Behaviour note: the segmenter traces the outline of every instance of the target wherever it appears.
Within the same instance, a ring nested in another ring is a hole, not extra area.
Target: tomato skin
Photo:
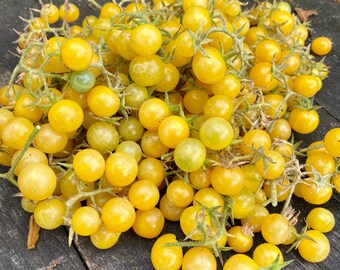
[[[266,241],[272,244],[277,245],[284,243],[288,238],[289,237],[290,229],[290,225],[287,219],[280,214],[272,213],[274,214],[270,214],[263,219],[261,231],[262,235]]]
[[[207,8],[200,6],[193,6],[189,8],[188,8],[184,14],[182,20],[182,24],[184,28],[189,29],[195,33],[196,33],[201,25],[203,25],[202,30],[204,32],[210,28],[211,24],[211,20],[209,12]]]
[[[255,166],[257,170],[263,177],[267,179],[272,180],[281,176],[284,170],[285,166],[285,161],[283,157],[279,152],[272,150],[265,150],[264,153],[265,156],[271,158],[273,162],[273,163],[267,160],[263,160],[262,158],[257,161],[256,160]]]
[[[317,207],[317,208],[312,209],[308,214],[306,218],[306,222],[310,228],[319,231],[323,233],[329,232],[334,228],[335,224],[335,220],[334,216],[331,211],[325,208],[321,207]]]
[[[262,267],[270,265],[275,261],[278,256],[279,256],[279,258],[278,262],[281,263],[283,262],[283,258],[282,253],[278,247],[272,244],[268,243],[264,243],[259,245],[254,249],[253,256],[254,261],[258,264],[259,267]]]
[[[21,149],[24,145],[27,140],[34,129],[33,123],[27,119],[22,117],[14,117],[10,119],[9,119],[3,127],[1,136],[3,143],[4,143],[9,147],[13,149]]]
[[[139,55],[150,55],[154,54],[160,49],[162,42],[162,35],[160,31],[157,27],[152,24],[142,24],[137,26],[132,30],[130,38],[130,45],[133,50]]]
[[[242,219],[247,217],[251,214],[254,209],[255,205],[255,197],[252,191],[246,188],[243,188],[240,192],[235,195],[231,196],[231,198],[234,202],[232,210],[233,216],[234,218],[238,219]]]
[[[201,269],[209,270],[213,270],[217,269],[217,264],[216,259],[214,255],[211,250],[208,249],[203,247],[192,247],[184,254],[182,264],[182,270]]]
[[[93,52],[93,51],[89,43],[82,39],[78,38],[70,38],[64,42],[61,48],[61,55],[64,62],[66,66],[70,68],[71,70],[78,71],[84,70],[89,67],[91,63]]]
[[[86,182],[93,182],[97,180],[101,177],[102,177],[105,171],[105,161],[103,157],[97,150],[91,149],[82,149],[74,156],[73,163],[73,167],[78,178]]]
[[[306,110],[299,108],[293,108],[291,112],[290,113],[288,120],[290,125],[293,130],[301,134],[308,134],[312,132],[318,127],[319,123],[319,116],[316,110]]]
[[[116,244],[120,237],[121,233],[109,231],[105,226],[103,222],[98,228],[96,232],[90,235],[90,238],[91,242],[96,248],[101,249],[108,249],[112,247]]]
[[[137,175],[138,169],[138,164],[135,158],[131,155],[127,153],[121,152],[115,152],[109,156],[106,160],[105,169],[105,174],[108,180],[113,186],[120,187],[128,186],[130,184],[134,181]]]
[[[174,154],[174,159],[177,166],[182,170],[186,172],[192,172],[198,170],[203,164],[205,160],[206,156],[206,148],[200,140],[192,138],[187,138],[183,140],[176,146]]]
[[[34,211],[34,218],[37,223],[41,228],[50,230],[58,228],[59,226],[63,225],[64,221],[63,215],[64,217],[66,210],[66,206],[64,201],[56,197],[55,197],[42,201],[38,202],[35,206]]]
[[[134,82],[140,85],[145,86],[152,86],[158,84],[161,80],[164,75],[164,63],[158,55],[152,54],[150,55],[142,55],[134,57],[131,61],[129,65],[129,72],[131,77]]]
[[[59,9],[60,18],[70,23],[75,22],[79,17],[79,11],[78,7],[74,4],[70,3],[68,3],[60,6]]]
[[[114,115],[119,109],[120,105],[120,101],[119,97],[116,92],[108,87],[103,85],[100,85],[93,88],[88,92],[87,101],[88,105],[92,112],[98,116],[103,117],[109,117]]]
[[[307,238],[303,238],[299,244],[298,247],[299,254],[306,260],[310,262],[316,263],[325,260],[328,256],[330,252],[330,246],[329,241],[326,236],[322,233],[318,231],[314,230],[309,230],[304,233],[315,241],[313,241]]]
[[[132,227],[132,228],[136,234],[144,238],[151,239],[155,238],[156,237],[162,232],[164,225],[165,221],[164,216],[161,210],[155,207],[154,208],[147,210],[137,210],[136,213],[136,218]]]
[[[271,139],[267,132],[264,131],[259,129],[253,129],[246,133],[243,137],[243,142],[241,146],[242,153],[246,155],[254,153],[253,152],[253,151],[250,147],[257,149],[261,147],[265,150],[269,150],[271,145]]]
[[[255,261],[251,258],[246,255],[242,254],[238,254],[231,256],[225,263],[222,270],[257,270],[259,267]]]
[[[271,15],[270,18],[273,24],[278,25],[279,25],[279,28],[285,36],[288,36],[292,31],[295,25],[294,18],[290,13],[284,10],[282,10],[276,9],[278,10],[274,10]]]
[[[293,85],[293,90],[297,93],[309,98],[313,97],[322,87],[322,82],[320,78],[316,76],[312,75],[299,74],[295,79]]]
[[[159,191],[157,187],[153,182],[146,180],[141,180],[134,182],[131,186],[128,192],[128,198],[129,200],[133,205],[136,209],[144,211],[149,210],[155,207],[157,204],[159,200],[160,195]]]
[[[200,81],[207,84],[211,84],[216,83],[222,79],[226,71],[226,65],[222,56],[216,48],[212,47],[205,47],[206,56],[199,52],[198,51],[195,55],[192,62],[192,68],[195,75]]]
[[[174,115],[173,116],[169,116],[163,120],[160,124],[158,128],[158,135],[160,140],[165,146],[170,148],[174,148],[184,139],[189,137],[189,126],[186,121],[182,117]]]
[[[336,157],[340,157],[340,128],[334,128],[329,131],[326,134],[324,138],[324,144],[327,151],[332,155]]]
[[[226,119],[219,117],[212,117],[205,120],[200,128],[199,133],[200,138],[204,145],[208,148],[215,150],[221,150],[229,146],[232,141],[234,134],[233,129],[231,125]]]
[[[166,243],[177,243],[176,236],[173,234],[169,233],[163,235],[157,239],[153,246],[151,250],[151,260],[152,264],[156,270],[162,270],[166,269],[171,270],[179,270],[182,264],[183,254],[182,247],[177,246],[169,247],[163,245]]]
[[[265,39],[258,42],[258,43],[255,49],[255,56],[257,61],[260,62],[269,62],[267,63],[277,62],[278,60],[281,56],[281,49],[280,45],[276,42],[272,40]]]
[[[116,232],[124,232],[131,228],[135,221],[136,215],[135,210],[133,206],[128,199],[123,198],[119,197],[114,197],[105,204],[102,209],[102,219],[106,227],[110,230]]]
[[[272,65],[269,63],[265,62],[261,62],[257,64],[250,70],[249,77],[250,79],[254,81],[255,88],[256,87],[257,87],[261,88],[263,92],[268,92],[272,90],[277,87],[279,83],[277,79],[274,76],[272,72]]]
[[[82,236],[88,236],[96,232],[101,223],[101,221],[100,217],[98,213],[94,208],[88,206],[84,206],[82,207],[81,207],[75,211],[72,217],[72,227],[75,233]]]
[[[147,129],[153,131],[157,131],[161,122],[170,114],[169,109],[167,105],[163,100],[156,98],[152,98],[147,100],[141,105],[138,113],[139,119],[142,125]]]
[[[329,186],[325,185],[318,187],[315,183],[308,180],[306,180],[301,186],[301,194],[304,200],[308,202],[309,203],[316,205],[320,205],[325,203],[331,199],[333,193],[333,189]]]
[[[41,163],[33,163],[27,165],[22,169],[18,175],[18,185],[19,189],[23,196],[31,200],[40,201],[45,199],[52,195],[56,187],[57,181],[56,176],[54,172],[48,165]]]
[[[238,194],[244,187],[244,175],[241,169],[237,167],[233,168],[226,168],[222,166],[214,166],[211,173],[210,177],[211,183],[214,189],[221,194],[231,196]]]
[[[314,39],[311,44],[311,48],[314,53],[321,56],[328,54],[332,49],[332,42],[329,38],[325,37],[319,37],[315,39]]]
[[[336,166],[334,158],[330,155],[328,153],[318,152],[319,153],[314,153],[309,155],[306,160],[305,165],[306,163],[306,170],[307,172],[311,172],[313,171],[313,167],[317,173],[318,172],[323,176],[333,173],[335,170]]]

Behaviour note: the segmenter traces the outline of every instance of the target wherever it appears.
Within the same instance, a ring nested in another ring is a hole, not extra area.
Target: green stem
[[[1,174],[0,176],[3,177],[13,184],[13,185],[18,186],[16,179],[15,181],[14,178],[15,170],[22,158],[26,151],[29,147],[33,141],[35,137],[40,129],[40,127],[39,125],[35,127],[27,140],[25,144],[21,149],[16,159],[15,160],[14,164],[13,164],[8,172],[4,174]]]

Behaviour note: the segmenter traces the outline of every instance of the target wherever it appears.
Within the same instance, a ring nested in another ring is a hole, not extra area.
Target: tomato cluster
[[[231,256],[224,264],[223,269],[257,269],[261,267],[283,267],[287,265],[278,246],[292,244],[306,261],[319,262],[328,256],[331,247],[325,234],[334,228],[334,215],[323,207],[314,208],[306,217],[307,227],[299,234],[295,227],[298,217],[290,205],[292,196],[302,197],[308,203],[319,206],[331,199],[334,187],[339,191],[340,128],[335,128],[326,133],[323,140],[316,142],[305,149],[297,149],[291,133],[309,134],[319,126],[318,113],[312,101],[328,74],[328,67],[306,48],[308,26],[300,22],[286,2],[262,2],[247,11],[242,11],[242,4],[236,0],[220,0],[212,2],[206,0],[154,1],[152,5],[136,1],[123,6],[109,1],[101,7],[99,15],[88,15],[78,26],[79,8],[67,1],[59,7],[51,3],[43,5],[39,16],[30,18],[27,27],[17,40],[21,57],[8,84],[0,89],[0,135],[1,141],[0,164],[11,167],[4,176],[20,189],[23,210],[34,214],[35,221],[41,228],[49,230],[64,225],[69,226],[71,235],[89,236],[93,245],[100,249],[107,249],[115,245],[122,233],[130,229],[142,237],[152,239],[161,235],[166,220],[177,221],[187,239],[179,243],[174,234],[164,234],[157,239],[151,251],[151,262],[156,269],[217,269],[216,257],[228,246],[239,254]],[[314,54],[323,56],[330,52],[332,44],[327,37],[318,37],[311,42],[311,49]],[[261,233],[265,241],[254,249],[252,258],[244,254],[253,248],[253,233]],[[281,213],[270,213],[266,207],[269,203],[276,207],[279,201],[284,203]],[[299,154],[307,157],[303,165],[298,158]],[[184,254],[183,247],[190,247]]]

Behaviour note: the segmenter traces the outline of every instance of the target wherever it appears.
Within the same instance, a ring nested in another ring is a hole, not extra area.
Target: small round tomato
[[[265,157],[261,158],[257,161],[256,160],[255,166],[257,170],[263,177],[267,179],[272,180],[281,176],[284,170],[285,166],[285,161],[283,157],[279,152],[272,150],[265,150],[264,153]]]
[[[45,153],[38,149],[34,147],[28,147],[27,149],[16,166],[15,171],[14,171],[17,176],[20,172],[26,165],[34,163],[42,163],[48,165],[48,159]],[[13,155],[11,159],[10,165],[13,166],[17,159],[22,149],[18,149]]]
[[[221,194],[224,195],[232,196],[238,194],[244,187],[244,183],[245,181],[243,171],[238,167],[232,168],[228,168],[221,166],[214,166],[211,173],[210,178],[211,183],[214,189]]]
[[[102,177],[105,171],[105,161],[103,157],[97,150],[91,149],[83,149],[78,152],[74,157],[73,162],[73,167],[76,174],[80,180],[87,182],[93,182],[97,180],[101,177]]]
[[[115,127],[109,123],[100,121],[97,121],[90,125],[87,130],[86,135],[86,139],[90,146],[102,154],[110,153],[116,149],[119,143],[120,138],[118,133]]]
[[[91,45],[86,41],[82,39],[78,38],[70,38],[64,42],[61,48],[61,55],[64,62],[66,66],[70,68],[72,70],[79,71],[84,70],[90,66],[92,60],[93,52]]]
[[[257,270],[259,267],[255,261],[253,259],[246,255],[242,254],[238,254],[231,256],[225,263],[222,270]]]
[[[65,3],[67,4],[62,4],[59,8],[59,14],[61,19],[70,23],[75,22],[79,17],[79,11],[78,7],[74,4],[70,3]]]
[[[204,105],[204,115],[206,118],[215,117],[220,117],[225,119],[229,121],[232,115],[234,109],[232,100],[227,96],[225,95],[214,95],[207,100]]]
[[[81,207],[75,211],[72,217],[72,227],[75,233],[82,236],[88,236],[96,232],[101,223],[101,220],[99,215],[97,211],[92,207],[86,206],[82,206],[84,207]]]
[[[294,28],[295,24],[295,22],[294,18],[292,14],[284,10],[276,9],[271,13],[270,18],[272,22],[275,26],[277,25],[280,31],[286,36],[287,36],[291,33]]]
[[[108,117],[112,116],[119,110],[120,106],[120,101],[119,97],[116,92],[108,87],[103,85],[100,85],[93,88],[88,92],[87,101],[88,105],[92,112],[98,116],[103,117]]]
[[[162,232],[164,225],[165,221],[164,216],[161,210],[155,207],[151,208],[153,209],[145,210],[137,210],[136,213],[136,218],[132,227],[133,231],[138,235],[144,238],[151,239],[156,237]]]
[[[201,168],[196,171],[190,172],[189,175],[189,180],[192,185],[195,189],[200,189],[209,187],[211,182],[210,178],[211,174],[211,170],[208,168],[202,169],[204,168]]]
[[[198,170],[204,163],[206,156],[206,149],[204,145],[200,140],[193,138],[186,138],[179,143],[176,147],[174,153],[174,160],[177,166],[182,170],[186,172],[192,172]]]
[[[281,244],[287,240],[290,234],[290,225],[288,220],[283,216],[281,214],[273,213],[274,214],[270,214],[263,219],[261,231],[262,235],[267,242],[272,244],[277,245]]]
[[[193,89],[186,92],[183,99],[183,104],[185,108],[186,109],[191,113],[195,114],[199,114],[203,113],[204,109],[204,106],[209,99],[209,97],[205,90],[197,89]]]
[[[208,148],[215,150],[221,150],[228,147],[233,140],[234,132],[232,127],[230,123],[226,119],[219,117],[212,117],[205,120],[200,128],[199,133],[200,138],[204,145]]]
[[[217,269],[217,264],[216,259],[212,251],[207,248],[203,247],[192,247],[184,254],[182,264],[182,270],[201,269],[209,270],[213,270]]]
[[[271,130],[272,131],[268,131],[268,132],[273,142],[275,138],[285,140],[289,140],[290,136],[291,138],[292,131],[289,122],[284,118],[280,118],[275,121]]]
[[[253,152],[252,148],[259,149],[261,146],[263,150],[269,150],[271,146],[271,139],[268,133],[265,131],[258,129],[253,129],[246,133],[243,138],[243,142],[241,145],[241,149],[243,154],[248,155],[248,154],[252,154]]]
[[[145,211],[154,208],[157,204],[159,200],[160,195],[159,191],[157,187],[153,182],[146,180],[140,180],[135,182],[131,185],[131,186],[128,192],[128,198],[130,202],[131,202],[136,209]]]
[[[138,168],[138,164],[135,158],[131,155],[127,153],[121,152],[115,152],[109,156],[106,160],[105,170],[105,174],[107,179],[113,186],[118,187],[124,187],[130,185],[134,181],[137,176]]]
[[[34,129],[33,123],[29,120],[25,118],[21,117],[14,117],[10,119],[9,119],[3,127],[1,136],[3,143],[4,143],[9,147],[13,149],[19,149],[23,147]]]
[[[31,121],[32,123],[36,123],[37,122],[42,118],[43,114],[43,110],[34,104],[37,102],[37,101],[35,97],[27,93],[24,93],[17,98],[14,109],[14,115],[17,116],[24,117]]]
[[[198,79],[202,82],[207,84],[211,84],[219,82],[223,77],[226,72],[226,65],[224,60],[219,50],[213,47],[204,47],[205,55],[200,52],[196,53],[193,58],[192,65],[193,72]]]
[[[107,2],[103,5],[102,6],[100,11],[100,15],[99,17],[104,19],[108,19],[108,21],[112,17],[116,16],[122,13],[122,9],[121,8],[118,4],[111,2]]]
[[[152,158],[158,158],[168,152],[169,148],[162,144],[159,138],[158,133],[157,131],[146,130],[143,135],[141,139],[140,145],[144,154]]]
[[[276,62],[280,59],[281,55],[281,47],[277,42],[272,40],[271,40],[266,39],[259,41],[255,49],[255,57],[256,61],[261,62],[266,62],[271,63]]]
[[[184,234],[193,240],[203,240],[203,233],[196,227],[198,222],[201,224],[201,228],[204,227],[211,226],[211,221],[209,215],[205,212],[204,212],[200,206],[196,205],[194,206],[190,206],[185,209],[182,213],[180,219],[180,226]]]
[[[177,207],[182,208],[189,206],[193,201],[194,195],[194,191],[190,184],[187,183],[182,180],[174,180],[169,184],[167,188],[166,193],[168,199],[173,205]]]
[[[173,234],[168,233],[163,235],[156,240],[152,247],[151,252],[151,261],[153,266],[156,270],[169,269],[176,270],[180,269],[182,264],[183,254],[182,247],[178,246],[165,246],[166,243],[177,243],[176,236]]]
[[[232,99],[236,98],[239,94],[241,89],[241,84],[240,79],[235,76],[235,75],[228,73],[224,75],[224,77],[219,81],[211,85],[211,89],[215,96],[216,95],[225,95]]]
[[[139,119],[141,123],[146,129],[154,131],[157,131],[161,122],[169,115],[169,109],[166,103],[162,100],[158,98],[152,98],[147,100],[141,105],[138,113]]]
[[[133,206],[129,200],[124,198],[119,197],[115,197],[106,202],[102,209],[102,219],[106,227],[110,230],[116,232],[124,232],[130,229],[133,225],[135,221],[136,215],[135,210]]]
[[[299,74],[295,79],[293,85],[293,90],[297,93],[309,98],[313,96],[320,90],[322,86],[322,82],[320,78],[316,76],[312,75]]]
[[[335,165],[336,167],[335,161],[333,157],[327,153],[321,152],[317,152],[319,153],[315,153],[308,155],[308,156],[305,163],[306,165],[306,171],[311,172],[314,170],[317,172],[319,172],[322,176],[333,173],[335,170]],[[311,177],[313,177],[313,174],[311,173]]]
[[[144,158],[138,165],[138,171],[137,178],[140,180],[147,180],[152,182],[158,187],[161,185],[164,179],[165,175],[165,170],[162,161],[158,159],[154,158]]]
[[[199,190],[195,193],[193,201],[193,205],[197,205],[201,204],[209,208],[216,207],[218,208],[218,211],[223,212],[224,208],[224,200],[222,195],[214,189],[209,187],[207,188],[203,188]]]
[[[23,196],[31,200],[38,201],[44,200],[52,195],[56,187],[57,183],[56,175],[52,169],[46,164],[40,163],[32,163],[27,165],[22,169],[18,175],[18,185],[19,189]]]
[[[209,11],[208,9],[202,6],[193,6],[189,8],[188,8],[184,14],[182,20],[182,24],[185,29],[190,29],[191,31],[195,33],[198,31],[201,26],[202,28],[202,32],[204,32],[208,30],[211,26],[211,20],[210,16]]]
[[[300,255],[306,260],[310,262],[316,263],[325,260],[328,256],[330,252],[330,246],[328,238],[322,233],[318,231],[314,230],[309,230],[304,234],[309,237],[303,238],[302,239],[298,246],[298,250]]]
[[[266,94],[268,95],[264,95],[264,101],[268,107],[264,109],[265,114],[269,115],[271,118],[275,119],[281,117],[285,114],[287,109],[287,105],[286,102],[284,103],[283,104],[284,98],[281,94]],[[280,111],[277,110],[281,109],[280,110]]]
[[[189,137],[189,126],[185,119],[179,116],[173,115],[167,117],[163,119],[158,128],[158,135],[161,142],[166,146],[170,148],[174,148],[184,139]]]
[[[64,133],[68,133],[76,131],[82,124],[84,118],[84,114],[82,109],[79,104],[74,101],[65,99],[55,102],[57,103],[53,104],[48,113],[48,119],[50,124],[52,128],[60,132]]]
[[[307,214],[306,221],[309,227],[320,232],[324,233],[329,232],[334,228],[335,224],[335,218],[332,212],[325,208],[321,207],[318,207],[313,209]]]
[[[156,84],[155,89],[156,91],[161,92],[167,92],[175,89],[179,81],[180,75],[178,70],[176,66],[172,63],[165,63],[164,66],[164,74],[160,81]]]
[[[35,147],[44,152],[44,153],[51,154],[57,153],[63,150],[66,146],[68,142],[68,135],[65,133],[59,132],[52,128],[50,124],[48,123],[41,125],[41,126],[37,134],[34,139],[34,143]]]
[[[76,91],[78,93],[84,93],[89,91],[95,85],[96,79],[95,75],[89,70],[84,70],[80,71],[75,71],[71,73],[70,78],[70,85],[74,91]]]
[[[237,219],[242,219],[247,217],[251,214],[254,209],[255,205],[255,197],[252,191],[246,188],[243,188],[240,192],[235,195],[231,196],[231,198],[234,202],[232,208],[233,217]]]
[[[228,231],[228,245],[233,248],[234,251],[238,253],[245,253],[249,251],[253,245],[253,237],[243,232],[242,226],[232,226]]]
[[[119,121],[118,130],[120,136],[122,140],[127,141],[129,140],[138,142],[142,137],[144,132],[144,128],[140,122],[137,117],[131,116],[126,117],[128,118],[123,118],[123,119]]]
[[[306,180],[301,186],[301,194],[304,200],[308,202],[309,203],[316,205],[320,205],[325,203],[329,201],[332,196],[333,192],[333,188],[327,185],[321,185],[319,188],[315,183],[308,180]]]
[[[156,53],[160,48],[162,44],[162,35],[160,31],[157,27],[152,24],[142,24],[137,26],[132,30],[130,38],[130,45],[133,50],[139,55],[151,55]]]
[[[289,115],[289,116],[288,120],[290,125],[293,130],[301,134],[307,134],[312,132],[318,127],[319,123],[319,116],[316,110],[307,110],[299,108],[293,108]]]
[[[167,194],[164,194],[161,199],[159,205],[160,210],[161,210],[165,218],[166,219],[172,221],[179,221],[182,213],[185,209],[186,208],[180,208],[173,205],[169,200],[166,195]]]
[[[278,62],[282,68],[282,72],[287,75],[292,75],[299,69],[301,62],[301,61],[300,57],[298,53],[294,53],[292,54],[290,50],[283,50],[281,56],[278,61]]]
[[[158,55],[152,54],[150,55],[141,55],[134,57],[131,61],[129,65],[129,73],[133,81],[138,84],[144,86],[152,86],[158,84],[164,76],[164,63]]]
[[[64,201],[56,197],[54,198],[46,199],[46,200],[38,202],[35,206],[34,211],[34,217],[35,221],[41,228],[49,230],[55,229],[64,224],[64,217],[66,210],[66,206]]]
[[[90,238],[91,242],[96,248],[101,249],[108,249],[112,247],[116,244],[120,237],[121,233],[117,232],[114,232],[107,229],[104,223],[101,223],[96,232],[90,235]]]
[[[277,259],[278,257],[278,263],[282,263],[283,262],[283,258],[282,253],[278,247],[276,245],[268,243],[265,243],[258,245],[255,249],[253,253],[253,258],[254,260],[258,265],[260,267],[268,266],[274,263]]]
[[[51,24],[56,23],[59,19],[59,11],[58,7],[53,4],[45,4],[42,8],[40,12],[40,15],[42,19],[46,19],[49,24]]]
[[[252,81],[253,79],[254,85],[255,87],[259,87],[264,92],[268,92],[272,90],[278,86],[279,82],[274,76],[273,73],[272,68],[272,64],[270,63],[265,62],[261,62],[257,64],[250,70],[249,77]]]
[[[314,53],[321,56],[328,54],[332,49],[332,42],[329,38],[325,37],[319,37],[315,39],[314,39],[311,44],[311,48]]]
[[[248,225],[253,227],[254,228],[254,232],[260,232],[262,228],[262,224],[265,217],[269,215],[269,212],[266,207],[265,207],[261,204],[255,204],[255,206],[253,210],[248,217],[241,219],[242,226],[243,225],[249,224]]]
[[[324,137],[324,144],[327,151],[332,155],[336,157],[340,157],[340,128],[334,128],[330,130],[329,130]]]

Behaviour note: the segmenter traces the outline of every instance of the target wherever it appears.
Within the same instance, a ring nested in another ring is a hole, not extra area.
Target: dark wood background
[[[103,269],[152,269],[149,255],[153,241],[142,239],[130,231],[122,235],[117,245],[111,249],[103,251],[95,249],[91,244],[88,238],[80,237],[69,248],[67,242],[67,230],[63,227],[52,231],[42,230],[35,250],[26,250],[26,242],[28,230],[29,215],[20,208],[20,199],[12,196],[18,191],[6,181],[0,179],[0,269],[51,269],[51,265],[56,265],[56,269]],[[325,107],[319,111],[321,123],[317,130],[310,136],[298,136],[307,145],[316,140],[322,139],[325,133],[331,128],[340,126],[340,59],[340,3],[333,0],[292,0],[290,5],[306,9],[314,9],[318,11],[318,15],[310,18],[312,30],[310,34],[311,38],[323,35],[331,38],[335,44],[332,51],[327,57],[325,63],[331,67],[331,72],[329,76],[324,82],[324,88],[316,95],[315,102]],[[17,38],[13,28],[21,30],[23,23],[17,16],[29,17],[29,7],[39,8],[39,0],[0,0],[0,87],[6,84],[12,70],[16,64],[17,60],[8,50],[14,51],[15,45],[11,43]],[[340,269],[340,239],[339,235],[340,229],[340,209],[339,205],[340,195],[335,193],[333,197],[325,206],[334,213],[337,223],[333,231],[327,234],[331,244],[331,254],[326,260],[318,264],[313,264],[306,262],[294,251],[284,255],[286,260],[294,258],[295,262],[285,269]],[[293,208],[301,210],[299,229],[304,225],[303,218],[313,207],[294,197]],[[87,6],[87,0],[72,1],[81,8],[82,16],[93,12]],[[167,222],[163,232],[175,232],[182,238],[178,224]],[[263,241],[260,236],[255,236],[256,243]],[[225,260],[234,253],[230,252],[225,254]],[[2,166],[1,172],[7,171]],[[58,4],[62,1],[53,1]],[[106,1],[98,1],[102,3]]]

